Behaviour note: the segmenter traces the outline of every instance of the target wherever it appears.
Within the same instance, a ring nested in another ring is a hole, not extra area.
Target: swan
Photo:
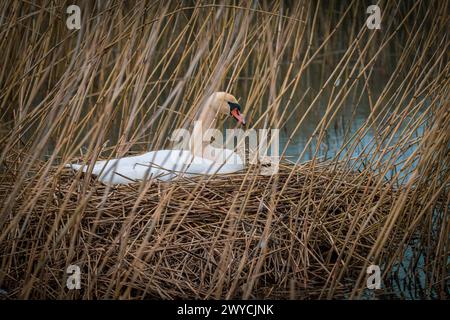
[[[219,117],[226,114],[232,117],[240,124],[245,126],[245,119],[237,100],[233,95],[225,92],[214,92],[207,100],[200,112],[194,128],[191,137],[188,150],[180,149],[162,150],[152,151],[141,155],[98,161],[94,163],[91,173],[96,176],[98,180],[105,184],[127,184],[153,178],[164,181],[168,181],[180,176],[188,176],[232,173],[244,169],[244,163],[241,157],[232,150],[213,147],[203,134],[214,128]],[[65,167],[89,173],[89,166],[85,164],[66,164]]]

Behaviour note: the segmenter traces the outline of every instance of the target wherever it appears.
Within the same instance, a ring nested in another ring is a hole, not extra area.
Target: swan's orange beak
[[[236,108],[231,111],[231,115],[241,124],[244,125],[246,124],[244,115],[239,112],[238,108]]]

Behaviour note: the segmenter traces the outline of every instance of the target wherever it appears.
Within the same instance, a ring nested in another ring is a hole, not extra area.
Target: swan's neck
[[[193,155],[198,157],[205,158],[215,161],[216,159],[212,156],[209,148],[213,148],[210,143],[213,136],[208,130],[212,129],[216,129],[217,122],[219,117],[218,113],[212,107],[209,101],[204,107],[200,113],[198,119],[195,121],[190,143],[190,150]]]

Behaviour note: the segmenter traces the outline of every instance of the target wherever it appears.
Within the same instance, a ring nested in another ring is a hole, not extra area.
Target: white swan
[[[219,115],[230,115],[241,124],[245,125],[245,120],[240,111],[240,107],[235,97],[225,92],[216,92],[209,97],[200,113],[197,120],[200,125],[195,127],[189,144],[190,150],[161,150],[149,152],[138,156],[126,157],[95,162],[91,172],[102,182],[106,184],[124,184],[154,178],[165,181],[173,179],[178,176],[190,176],[202,174],[222,174],[235,172],[244,168],[244,163],[239,155],[232,150],[215,148],[209,143],[204,134],[209,129],[214,129]],[[89,172],[89,165],[66,164],[65,167]]]

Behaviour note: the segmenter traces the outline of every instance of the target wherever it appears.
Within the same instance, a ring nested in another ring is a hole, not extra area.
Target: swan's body
[[[232,173],[244,169],[244,163],[239,155],[232,150],[215,148],[203,141],[209,141],[200,133],[212,128],[216,125],[218,115],[228,112],[240,122],[245,124],[236,100],[233,96],[222,92],[211,95],[198,118],[202,127],[198,130],[194,129],[189,150],[161,150],[148,152],[141,155],[101,161],[96,161],[91,170],[88,165],[70,164],[64,166],[96,175],[99,180],[106,184],[125,184],[150,179],[171,180],[178,176],[188,177],[198,175]]]
[[[235,172],[243,169],[244,164],[241,158],[234,152],[224,148],[224,154],[226,158],[225,163],[218,163],[205,158],[195,156],[188,150],[162,150],[149,152],[141,155],[101,161],[97,161],[92,168],[92,174],[96,175],[100,181],[106,184],[124,184],[154,178],[165,181],[171,180],[178,176],[189,177],[197,175],[212,174],[223,174]],[[68,164],[66,166],[76,170],[80,169],[84,172],[90,172],[87,165]]]

